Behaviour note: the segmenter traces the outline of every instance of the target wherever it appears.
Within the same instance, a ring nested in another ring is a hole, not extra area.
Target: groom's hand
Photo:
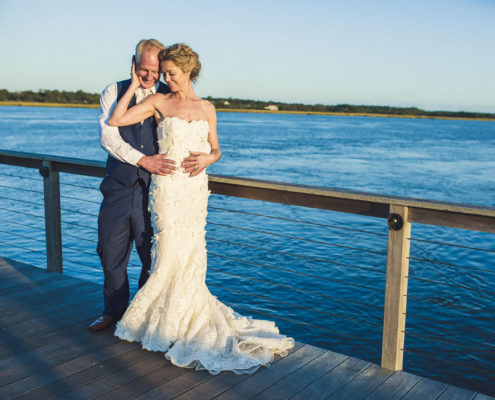
[[[143,156],[138,162],[138,166],[142,167],[151,173],[161,175],[168,175],[173,173],[176,169],[174,160],[168,159],[166,158],[167,154],[158,154],[150,156]]]

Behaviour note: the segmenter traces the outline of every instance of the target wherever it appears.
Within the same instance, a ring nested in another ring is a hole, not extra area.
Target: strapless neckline
[[[208,123],[208,121],[203,119],[189,120],[183,119],[175,116],[169,117],[171,116],[167,116],[160,121],[158,125],[167,120],[176,120],[181,121],[187,124],[191,124],[200,122],[204,122]]]

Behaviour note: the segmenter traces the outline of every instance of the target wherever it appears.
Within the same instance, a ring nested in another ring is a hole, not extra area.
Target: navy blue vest
[[[119,127],[120,134],[123,140],[145,155],[152,155],[158,153],[158,144],[157,140],[156,123],[154,116],[152,116],[143,121],[143,124],[139,123],[132,125]],[[118,160],[109,154],[106,164],[106,174],[123,184],[127,186],[133,186],[137,179],[141,178],[148,186],[150,182],[150,173],[144,169]],[[130,84],[130,80],[117,82],[117,102],[124,95]],[[164,94],[169,93],[171,89],[160,81],[157,91]],[[137,103],[134,96],[129,105],[130,108]]]

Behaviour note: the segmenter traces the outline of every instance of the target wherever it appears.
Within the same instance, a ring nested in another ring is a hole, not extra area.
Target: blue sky
[[[0,87],[10,90],[47,89],[101,91],[108,83],[128,77],[130,59],[137,41],[142,38],[156,38],[167,44],[188,42],[199,54],[204,68],[196,86],[199,96],[230,97],[309,103],[338,104],[342,103],[405,106],[415,106],[426,109],[457,110],[495,112],[495,0],[417,0],[413,2],[398,0],[328,0],[202,1],[190,0],[186,2],[149,0],[145,2],[104,0],[69,1],[0,0]]]

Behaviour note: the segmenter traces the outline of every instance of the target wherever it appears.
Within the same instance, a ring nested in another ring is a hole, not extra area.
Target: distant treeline
[[[487,113],[439,111],[427,111],[412,107],[371,106],[365,105],[351,105],[347,104],[331,105],[315,104],[317,105],[310,105],[298,103],[284,103],[273,101],[266,101],[246,100],[227,98],[217,98],[207,97],[206,99],[214,103],[217,108],[262,110],[269,105],[276,105],[279,111],[295,111],[312,112],[335,113],[381,114],[388,115],[402,115],[432,117],[443,117],[495,119],[495,114]]]
[[[337,105],[324,105],[322,104],[310,105],[298,103],[285,103],[273,101],[247,100],[230,98],[214,98],[210,96],[206,98],[214,104],[217,108],[239,110],[264,110],[268,106],[276,106],[279,111],[285,111],[335,113],[345,113],[397,115],[428,117],[482,118],[485,119],[495,119],[495,114],[486,113],[464,112],[436,111],[427,111],[419,109],[415,107],[401,107],[379,106],[357,105],[341,104]],[[0,89],[0,101],[12,101],[69,104],[83,104],[88,105],[95,104],[99,104],[99,100],[100,94],[93,93],[89,93],[79,90],[75,92],[52,90],[40,90],[37,92],[32,91],[10,92],[4,89]]]
[[[30,102],[49,103],[72,104],[99,104],[100,94],[87,93],[81,90],[74,92],[54,90],[40,90],[37,92],[32,91],[10,92],[4,89],[0,89],[0,101],[15,101]]]

